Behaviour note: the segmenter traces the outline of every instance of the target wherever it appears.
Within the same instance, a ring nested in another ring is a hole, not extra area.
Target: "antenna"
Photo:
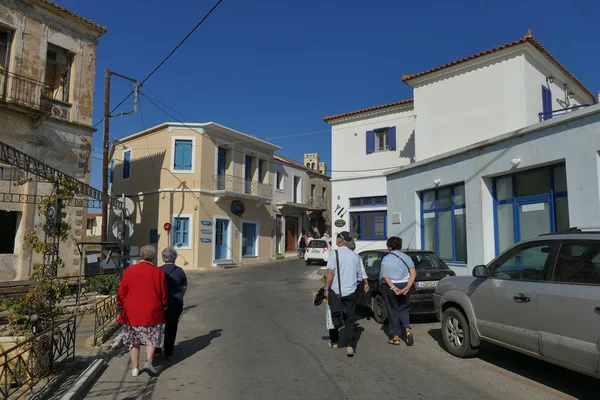
[[[413,233],[411,237],[411,238],[407,247],[407,250],[411,249],[410,248],[411,242],[412,244],[412,240],[416,231],[416,227],[414,231],[413,229]]]

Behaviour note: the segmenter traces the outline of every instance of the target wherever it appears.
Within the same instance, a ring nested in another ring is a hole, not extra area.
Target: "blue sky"
[[[401,82],[401,74],[418,72],[520,38],[530,29],[541,43],[594,93],[600,90],[598,39],[596,17],[600,12],[600,3],[589,0],[538,1],[528,0],[495,2],[471,1],[452,2],[436,0],[417,2],[346,0],[262,1],[224,0],[220,7],[143,87],[145,93],[194,119],[176,116],[186,122],[214,121],[264,139],[282,136],[322,131],[317,134],[270,141],[283,148],[281,154],[301,161],[304,153],[318,152],[330,167],[331,139],[324,116],[413,97],[410,88]],[[102,117],[104,69],[109,69],[142,80],[214,4],[214,0],[143,1],[139,0],[109,1],[56,0],[62,5],[108,27],[108,32],[100,39],[97,60],[94,124]],[[111,135],[119,138],[171,119],[142,97],[142,114],[111,119]],[[114,79],[111,103],[116,105],[129,91],[129,85]],[[93,159],[91,185],[101,188],[101,161]],[[94,157],[101,157],[102,124],[93,139]]]

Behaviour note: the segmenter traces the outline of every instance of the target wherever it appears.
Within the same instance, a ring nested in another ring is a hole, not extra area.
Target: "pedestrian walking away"
[[[415,281],[416,276],[416,272],[414,264],[411,258],[401,251],[402,245],[402,239],[398,237],[390,237],[387,241],[387,246],[390,253],[382,259],[380,274],[380,278],[384,292],[384,299],[387,308],[389,324],[389,333],[391,337],[388,343],[395,345],[400,345],[400,335],[406,333],[406,342],[408,346],[414,345],[414,338],[412,334],[409,320],[410,304],[410,299],[409,292]]]
[[[164,272],[150,262],[155,259],[156,253],[154,247],[148,245],[140,248],[140,257],[141,261],[128,267],[123,274],[117,295],[117,304],[121,309],[118,321],[123,324],[123,342],[129,346],[131,361],[132,373],[134,377],[139,375],[139,357],[141,344],[146,346],[146,362],[143,369],[151,375],[155,375],[156,371],[152,365],[155,349],[161,346],[163,337],[163,331],[162,327],[165,323],[165,310],[167,306],[167,285]]]
[[[356,307],[358,299],[356,292],[358,282],[366,278],[363,274],[362,262],[359,256],[349,248],[354,245],[352,237],[350,233],[345,230],[336,235],[336,244],[338,249],[330,255],[328,259],[326,280],[324,288],[324,296],[328,298],[331,305],[336,296],[340,298],[343,311],[344,325],[339,329],[329,329],[330,344],[331,348],[335,350],[340,346],[346,347],[346,354],[350,357],[354,356],[354,350],[356,346],[355,337],[355,333],[356,329],[354,317]]]
[[[302,230],[302,233],[299,239],[298,244],[298,257],[299,259],[303,257],[305,253],[307,244],[307,238],[306,234],[304,230]]]
[[[187,278],[184,270],[175,264],[178,255],[176,251],[173,247],[168,247],[162,251],[162,259],[165,264],[160,267],[165,274],[167,282],[168,292],[168,303],[165,312],[165,317],[166,321],[165,325],[164,344],[164,357],[168,359],[173,356],[174,346],[179,322],[183,309],[183,300],[187,287]]]

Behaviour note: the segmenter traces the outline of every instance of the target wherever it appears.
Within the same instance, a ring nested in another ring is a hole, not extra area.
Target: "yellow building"
[[[135,246],[155,244],[160,252],[171,243],[176,247],[180,256],[178,264],[189,271],[201,267],[247,264],[273,259],[275,254],[273,246],[274,223],[272,215],[273,181],[273,152],[280,147],[213,122],[203,123],[164,123],[120,140],[111,151],[111,193],[116,196],[124,195],[132,199],[135,205],[132,219],[133,233],[128,243]],[[171,224],[170,232],[165,231],[165,224]]]

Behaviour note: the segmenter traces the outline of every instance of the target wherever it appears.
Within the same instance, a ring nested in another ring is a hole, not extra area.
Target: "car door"
[[[546,357],[594,372],[598,371],[600,334],[600,241],[563,241],[561,243],[553,273],[549,281],[542,286],[538,296],[538,320],[542,354]]]
[[[473,302],[476,318],[476,324],[481,336],[529,351],[539,353],[539,347],[537,321],[537,295],[545,279],[550,264],[552,241],[547,240],[524,243],[513,248],[489,265],[489,278],[480,283],[473,291]]]
[[[374,290],[378,290],[379,284],[379,277],[382,259],[385,253],[378,251],[367,251],[360,254],[367,275],[367,279],[369,283],[370,291],[366,295],[364,292],[364,282],[360,283],[358,288],[359,298],[359,303],[370,306],[372,293]]]

